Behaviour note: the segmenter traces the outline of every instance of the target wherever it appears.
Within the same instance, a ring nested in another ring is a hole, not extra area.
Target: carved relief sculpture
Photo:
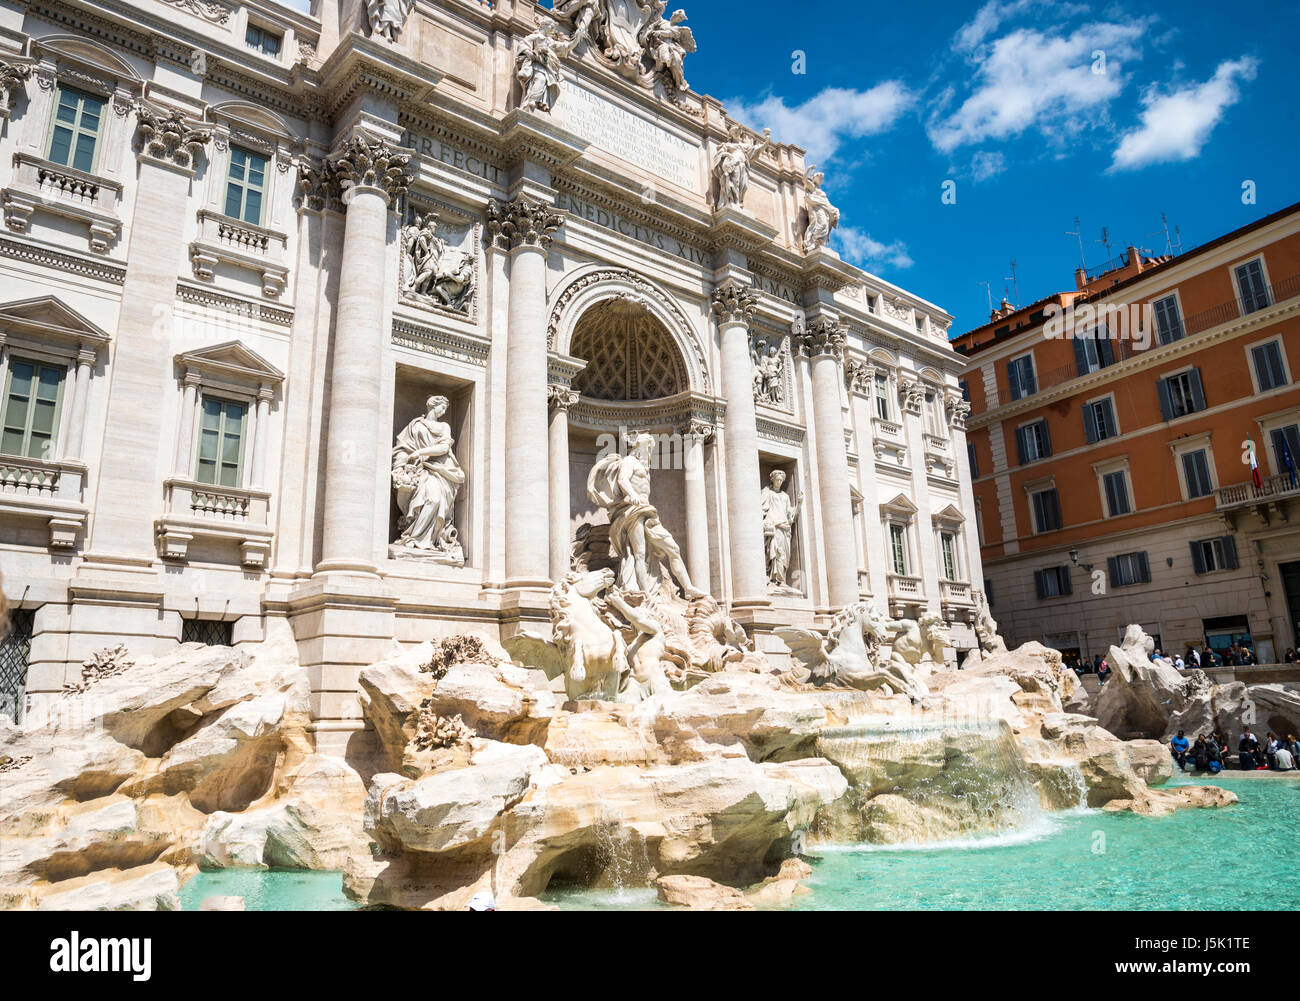
[[[804,253],[812,253],[827,246],[831,233],[839,224],[840,214],[838,209],[832,205],[828,197],[822,189],[825,174],[817,170],[816,166],[809,166],[806,171],[805,184],[807,195],[806,209],[808,218],[803,240]]]
[[[476,277],[473,255],[449,246],[436,232],[438,217],[434,212],[418,216],[402,230],[401,292],[404,296],[464,311],[475,289]]]
[[[392,455],[392,479],[402,517],[399,523],[400,536],[390,549],[390,557],[422,559],[458,566],[463,565],[464,556],[453,521],[455,502],[466,477],[453,451],[454,443],[449,425],[442,421],[450,402],[444,396],[428,398],[426,414],[411,421],[398,435]]]
[[[516,77],[522,89],[520,109],[550,113],[559,97],[562,71],[561,56],[567,55],[581,39],[576,34],[567,41],[561,36],[544,28],[540,27],[520,40],[515,57]]]
[[[742,208],[749,184],[749,169],[770,143],[771,129],[764,129],[762,142],[757,142],[749,131],[733,124],[729,131],[729,141],[720,145],[714,158],[714,178],[717,189],[716,203],[718,210],[730,207]]]
[[[137,109],[143,149],[146,154],[157,159],[169,161],[182,168],[190,168],[193,163],[193,152],[210,142],[213,134],[210,130],[197,129],[188,124],[180,111],[173,111],[163,117],[142,104]]]
[[[937,615],[926,615],[917,620],[908,619],[890,620],[885,627],[892,639],[890,659],[884,667],[901,679],[906,679],[915,684],[921,695],[928,694],[928,688],[921,679],[929,675],[934,665],[944,666],[944,648],[951,646],[952,641],[942,617]]]
[[[0,61],[0,117],[8,118],[12,105],[15,91],[23,91],[26,81],[32,76],[32,68],[28,65],[16,64]]]
[[[793,525],[799,514],[800,500],[793,499],[784,489],[786,475],[784,471],[777,469],[771,472],[769,478],[770,485],[762,489],[761,504],[765,552],[769,582],[780,590],[789,590],[789,574],[792,546]]]
[[[599,459],[588,477],[588,496],[593,504],[605,508],[610,519],[609,550],[620,562],[620,586],[626,591],[652,592],[657,586],[657,574],[651,570],[656,563],[665,565],[686,596],[692,597],[700,593],[692,585],[678,545],[661,521],[657,510],[650,502],[650,469],[655,441],[653,436],[642,433],[632,437],[630,453],[625,456],[615,452]]]
[[[754,398],[756,402],[779,406],[784,401],[783,368],[780,343],[760,337],[751,351],[751,358],[753,366]]]
[[[392,43],[396,43],[397,35],[403,28],[414,6],[414,0],[367,0],[367,14],[372,34],[380,36]]]
[[[898,388],[900,401],[905,411],[920,416],[923,412],[925,394],[925,387],[920,381],[901,376],[898,381]]]
[[[789,674],[797,683],[823,686],[846,687],[865,691],[879,689],[889,693],[900,692],[916,700],[928,694],[928,687],[917,678],[905,661],[901,672],[893,662],[877,669],[874,663],[879,645],[886,637],[885,619],[871,602],[862,601],[847,607],[835,615],[825,638],[815,632],[793,627],[779,627],[774,631],[789,646],[795,666]]]

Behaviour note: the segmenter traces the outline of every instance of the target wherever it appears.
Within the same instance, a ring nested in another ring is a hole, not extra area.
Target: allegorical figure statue
[[[688,598],[702,593],[693,588],[678,545],[661,521],[658,511],[650,502],[650,469],[655,441],[652,435],[641,433],[632,438],[630,451],[625,457],[616,452],[603,457],[597,462],[588,478],[588,495],[593,504],[605,508],[610,519],[609,551],[620,560],[620,585],[626,591],[651,592],[657,582],[651,564],[665,564]]]
[[[770,485],[762,489],[761,504],[766,562],[770,583],[787,588],[792,547],[793,526],[798,514],[800,504],[783,489],[786,477],[784,471],[778,469],[771,471],[769,479]]]
[[[719,209],[730,207],[742,208],[749,185],[749,167],[770,143],[771,129],[764,129],[762,142],[756,142],[751,133],[739,126],[733,125],[729,132],[729,141],[719,146],[714,160],[714,176],[717,189],[717,205]]]
[[[370,26],[373,34],[379,35],[391,42],[395,42],[397,33],[401,31],[414,5],[414,0],[367,0],[367,12]]]
[[[676,10],[667,20],[661,16],[666,6],[665,0],[651,0],[651,15],[641,30],[641,40],[656,75],[662,77],[670,93],[687,91],[690,87],[684,76],[684,58],[686,53],[696,51],[697,46],[691,29],[684,24],[688,17],[683,10]]]
[[[442,420],[450,403],[444,396],[434,396],[427,399],[425,415],[415,418],[398,434],[392,456],[392,478],[402,519],[399,524],[400,534],[394,548],[419,556],[441,557],[446,562],[463,564],[463,553],[453,521],[455,501],[466,477],[453,451],[454,443],[450,426]]]
[[[822,188],[824,173],[817,170],[816,166],[809,166],[806,173],[805,186],[807,193],[807,203],[806,208],[808,219],[803,242],[805,253],[810,253],[827,246],[831,233],[838,225],[840,217],[839,209],[832,205]]]
[[[521,110],[550,112],[559,98],[562,67],[561,57],[573,48],[580,39],[576,33],[569,41],[557,34],[540,27],[521,40],[515,59],[516,75],[523,91],[520,104]]]
[[[472,255],[449,246],[436,232],[437,214],[431,213],[418,217],[402,229],[403,271],[402,293],[406,295],[429,298],[440,304],[459,309],[463,306],[473,292],[476,279]]]

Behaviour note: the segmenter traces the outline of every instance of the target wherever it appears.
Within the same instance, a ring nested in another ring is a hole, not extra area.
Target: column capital
[[[212,140],[212,130],[194,128],[188,123],[180,110],[174,110],[167,114],[155,111],[141,102],[137,107],[138,126],[141,137],[142,155],[155,161],[192,172],[194,165],[194,153]]]
[[[338,212],[344,211],[337,175],[328,159],[319,162],[305,157],[297,162],[298,177],[297,185],[300,210],[319,212],[327,209]]]
[[[684,438],[692,439],[700,444],[704,444],[716,434],[716,425],[698,418],[692,418],[682,433]]]
[[[876,367],[868,361],[856,358],[846,358],[844,365],[846,385],[850,391],[865,396],[870,396],[873,390]]]
[[[729,280],[714,290],[712,297],[712,308],[719,324],[740,323],[748,324],[756,310],[759,299],[758,294],[751,285],[746,285],[734,280]]]
[[[967,420],[971,412],[971,404],[965,400],[958,390],[948,389],[945,393],[945,408],[949,425],[952,429],[965,430]]]
[[[915,377],[910,375],[900,374],[898,378],[898,390],[900,402],[906,411],[917,415],[921,414],[924,402],[925,388],[922,382]]]
[[[819,318],[809,322],[802,331],[796,330],[792,335],[792,342],[797,353],[811,357],[830,355],[838,361],[842,358],[846,341],[846,337],[843,326],[837,321]]]
[[[548,408],[566,413],[579,401],[579,394],[567,386],[552,384],[547,389]]]
[[[390,204],[404,194],[414,179],[411,172],[412,152],[395,147],[384,139],[374,139],[357,132],[334,154],[326,159],[334,180],[343,194],[357,187],[376,188],[383,192]]]
[[[487,223],[493,244],[503,250],[514,250],[523,247],[538,247],[544,250],[549,247],[553,239],[553,233],[564,224],[564,216],[554,210],[552,206],[523,196],[504,202],[492,198],[487,207]]]

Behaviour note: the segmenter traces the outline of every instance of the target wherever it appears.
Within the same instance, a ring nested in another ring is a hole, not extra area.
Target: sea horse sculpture
[[[794,672],[796,680],[823,686],[839,686],[865,690],[882,689],[887,693],[900,692],[916,700],[929,694],[928,688],[905,663],[900,665],[891,660],[884,668],[877,668],[873,662],[876,648],[885,637],[885,620],[873,604],[863,601],[847,607],[834,616],[825,640],[816,632],[792,627],[779,627],[774,631],[787,643],[798,666]]]

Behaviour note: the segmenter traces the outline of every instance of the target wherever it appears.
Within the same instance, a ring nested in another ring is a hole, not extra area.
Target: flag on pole
[[[1290,449],[1285,435],[1279,435],[1281,448],[1281,459],[1289,478],[1289,485],[1294,489],[1297,483],[1297,474],[1296,461]]]
[[[1249,462],[1251,473],[1252,481],[1256,490],[1262,489],[1262,478],[1257,460],[1256,451],[1252,440],[1249,450]]]

